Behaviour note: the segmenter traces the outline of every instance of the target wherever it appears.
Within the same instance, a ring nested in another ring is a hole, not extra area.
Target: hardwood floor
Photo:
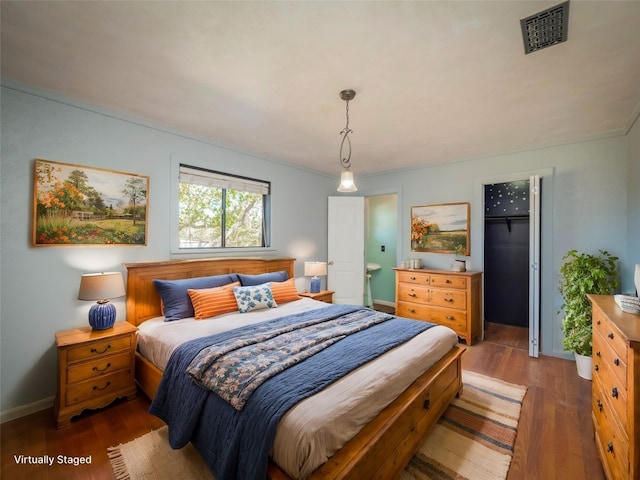
[[[602,480],[604,475],[596,453],[590,413],[591,382],[579,378],[573,362],[551,357],[529,358],[527,349],[518,347],[518,340],[510,339],[510,332],[500,332],[497,326],[493,336],[468,348],[463,357],[463,368],[529,387],[524,400],[513,459],[507,480],[551,479]],[[69,427],[56,430],[51,409],[46,410],[2,424],[0,428],[2,469],[0,477],[7,480],[72,479],[114,479],[106,451],[108,447],[127,442],[163,424],[160,420],[146,413],[150,402],[141,394],[131,402],[119,401],[102,410],[88,412],[73,419]],[[53,460],[53,467],[17,462],[20,455],[35,457],[50,456]],[[59,455],[71,457],[90,457],[91,465],[58,464]],[[516,345],[497,344],[496,339]]]

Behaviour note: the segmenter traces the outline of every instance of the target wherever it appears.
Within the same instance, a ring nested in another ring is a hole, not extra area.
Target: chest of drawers
[[[419,269],[415,270],[407,269],[396,269],[396,312],[397,316],[427,321],[447,326],[453,330],[470,345],[482,335],[482,313],[481,288],[482,276],[481,272],[452,272],[440,270]]]
[[[611,480],[626,479],[640,478],[640,378],[640,316],[622,312],[615,302],[612,296],[596,295],[588,295],[593,307],[593,334],[592,415],[598,452],[607,478]]]
[[[113,328],[105,330],[94,330],[90,327],[79,328],[56,333],[56,342],[58,350],[58,391],[54,406],[54,414],[58,428],[69,424],[72,417],[80,414],[83,410],[103,407],[120,397],[134,398],[136,394],[134,372],[136,337],[137,328],[126,322],[116,322]]]

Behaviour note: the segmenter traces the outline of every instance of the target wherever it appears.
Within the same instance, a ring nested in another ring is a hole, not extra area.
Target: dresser
[[[120,397],[134,398],[136,394],[134,371],[136,336],[137,327],[125,322],[116,322],[113,327],[105,330],[94,330],[90,327],[86,327],[63,331],[56,333],[56,341],[58,353],[58,391],[54,406],[54,411],[57,427],[60,428],[70,423],[72,417],[80,414],[83,410],[103,407]]]
[[[406,269],[396,268],[396,315],[407,318],[422,320],[444,325],[452,329],[469,345],[480,338],[482,334],[482,272],[456,272],[440,270],[422,269]]]
[[[640,315],[629,314],[622,311],[615,302],[613,296],[597,295],[589,295],[593,310],[593,335],[592,416],[598,453],[607,479],[640,479]]]

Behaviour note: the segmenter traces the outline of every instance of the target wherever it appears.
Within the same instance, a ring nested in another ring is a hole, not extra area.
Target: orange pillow
[[[301,298],[296,288],[294,278],[291,278],[282,282],[271,282],[271,289],[275,302],[279,304],[297,300]]]
[[[188,293],[194,308],[195,316],[196,320],[204,319],[238,310],[236,299],[233,292],[233,286],[240,286],[240,282],[235,282],[221,287],[217,287],[202,289],[187,289]]]

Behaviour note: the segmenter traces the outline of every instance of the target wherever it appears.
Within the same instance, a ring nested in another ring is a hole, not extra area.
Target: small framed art
[[[454,253],[466,256],[470,255],[470,202],[441,204],[411,207],[411,250],[419,252],[446,253]]]

